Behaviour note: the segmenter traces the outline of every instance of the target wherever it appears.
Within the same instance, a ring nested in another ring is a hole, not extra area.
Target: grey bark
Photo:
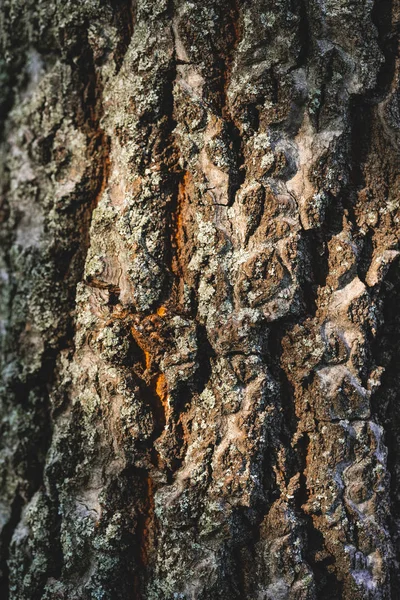
[[[399,236],[400,230],[400,183],[399,0],[203,0],[81,0],[2,0],[0,76],[1,142],[0,234],[1,316],[0,596],[10,600],[263,600],[394,599],[399,598],[400,424],[400,304]]]

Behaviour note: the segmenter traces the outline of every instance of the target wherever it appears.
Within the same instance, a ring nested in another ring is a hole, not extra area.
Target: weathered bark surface
[[[13,600],[172,600],[397,599],[400,592],[400,369],[400,181],[399,0],[221,0],[65,0],[2,0],[1,113],[1,363],[1,598]]]

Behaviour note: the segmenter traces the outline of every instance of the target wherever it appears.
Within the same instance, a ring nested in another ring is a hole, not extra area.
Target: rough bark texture
[[[136,0],[2,0],[0,77],[1,135],[1,414],[0,595],[3,600],[264,600],[393,599],[400,598],[400,265],[400,121],[399,0]]]

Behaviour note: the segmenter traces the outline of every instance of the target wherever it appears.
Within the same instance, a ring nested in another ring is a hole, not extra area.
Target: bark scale
[[[400,142],[399,41],[400,5],[398,0],[248,0],[191,2],[187,0],[86,0],[79,2],[3,0],[1,7],[1,288],[1,500],[0,505],[1,597],[13,600],[165,600],[393,599],[398,598],[400,490],[399,325]]]

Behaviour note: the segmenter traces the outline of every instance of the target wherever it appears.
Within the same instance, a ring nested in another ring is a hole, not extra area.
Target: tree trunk
[[[2,600],[346,600],[399,599],[400,579],[400,369],[400,62],[399,58],[400,0],[253,0],[64,0],[2,0],[1,117],[1,416],[0,507]]]

